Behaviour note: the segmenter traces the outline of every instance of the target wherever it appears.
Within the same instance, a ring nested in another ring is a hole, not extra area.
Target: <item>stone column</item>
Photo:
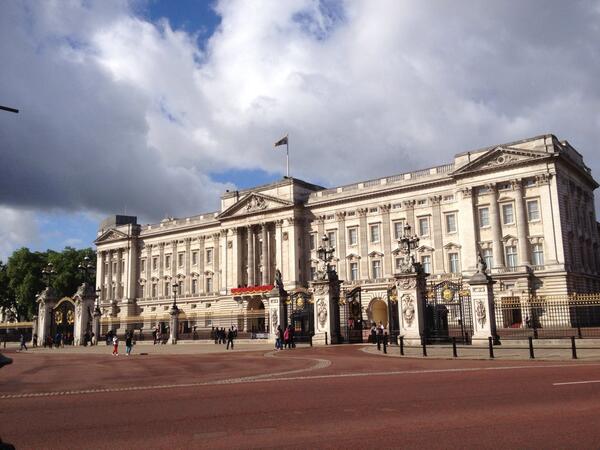
[[[432,205],[432,230],[431,228],[433,246],[435,250],[434,253],[434,270],[431,272],[444,272],[444,260],[443,237],[443,227],[440,201],[441,203],[442,196],[439,195],[435,195],[429,198]]]
[[[198,264],[199,279],[198,282],[199,286],[198,287],[199,292],[206,292],[205,269],[205,236],[199,236],[198,239],[199,243]]]
[[[105,252],[101,251],[97,252],[96,275],[96,286],[103,291],[104,287],[105,270],[104,266],[105,256]]]
[[[358,208],[357,211],[359,215],[359,242],[360,270],[359,279],[369,279],[368,254],[368,230],[367,217],[368,208]]]
[[[261,259],[262,273],[261,284],[266,286],[269,282],[269,271],[268,266],[269,264],[267,234],[267,224],[262,222],[261,227],[261,239],[262,237],[261,254],[262,252]]]
[[[398,302],[398,308],[400,329],[399,334],[404,337],[405,343],[412,345],[420,345],[422,337],[424,337],[425,323],[425,303],[426,281],[425,273],[419,268],[413,272],[395,274]]]
[[[384,266],[382,269],[382,274],[387,277],[391,277],[394,273],[394,269],[392,261],[392,247],[391,243],[392,239],[390,219],[391,204],[384,204],[379,206],[382,212],[382,222],[383,244],[384,262]]]
[[[457,221],[458,233],[458,239],[461,246],[461,266],[463,270],[474,270],[477,257],[477,244],[479,240],[478,235],[479,224],[475,212],[473,189],[472,187],[465,187],[460,190],[461,196],[458,211]],[[443,248],[440,247],[439,252],[442,254],[443,261]],[[436,254],[439,249],[436,246]]]
[[[556,243],[557,229],[560,225],[560,221],[555,218],[553,214],[551,178],[551,174],[541,174],[536,177],[536,184],[539,188],[540,202],[540,211],[542,220],[542,224],[544,232],[544,253],[545,265],[552,265],[558,263],[558,251]]]
[[[169,344],[176,344],[178,336],[178,320],[179,310],[176,306],[171,308],[169,312],[170,316],[170,329]]]
[[[52,288],[47,287],[37,298],[38,308],[38,345],[42,345],[48,336],[50,336],[53,317],[53,308],[55,307],[57,298]]]
[[[490,336],[497,342],[496,322],[493,289],[494,280],[483,272],[477,272],[470,278],[469,283],[471,287],[471,302],[473,322],[473,331],[472,341],[473,345],[487,345]]]
[[[171,273],[170,272],[171,280],[171,285],[173,282],[177,282],[177,266],[178,260],[177,262],[178,254],[178,241],[176,240],[172,240],[174,241],[171,241]]]
[[[93,286],[89,285],[88,283],[84,282],[78,289],[76,293],[73,297],[75,305],[75,314],[74,331],[73,335],[74,339],[74,345],[83,345],[85,334],[88,330],[88,325],[90,318],[91,320],[90,314],[94,306],[95,294]]]
[[[241,251],[240,240],[240,234],[238,228],[232,228],[232,245],[231,278],[231,287],[236,288],[241,285],[240,276],[240,263],[241,259],[239,253]]]
[[[158,296],[166,297],[168,294],[168,292],[165,292],[164,285],[164,277],[165,273],[164,272],[165,268],[164,263],[164,241],[159,244],[159,261],[158,268],[159,266]]]
[[[33,346],[37,346],[38,342],[38,338],[36,335],[38,334],[38,316],[37,314],[32,316],[32,324],[31,345]],[[35,335],[36,337],[34,338]]]
[[[302,235],[298,230],[298,226],[302,223],[302,219],[293,217],[287,219],[289,224],[288,231],[288,259],[289,271],[286,282],[286,274],[284,274],[284,282],[287,286],[289,282],[290,289],[294,289],[298,285],[300,265],[298,260],[301,256],[302,247],[298,244],[298,237]]]
[[[501,219],[497,196],[497,188],[495,184],[491,184],[487,186],[491,190],[490,197],[490,220],[492,231],[493,240],[492,245],[493,258],[494,268],[502,268],[505,266],[504,259],[504,252],[502,240],[502,234]]]
[[[282,230],[283,224],[283,220],[279,219],[275,221],[275,267],[281,271],[283,276],[286,277],[283,274],[284,270],[283,265],[282,247],[283,243],[283,234]]]
[[[119,300],[123,298],[124,294],[122,289],[123,275],[122,273],[123,249],[117,249],[117,259],[116,288],[116,298],[112,300]]]
[[[101,311],[98,307],[97,304],[94,309],[93,314],[92,332],[94,333],[94,337],[92,340],[92,345],[97,345],[98,341],[101,331]]]
[[[191,238],[184,238],[185,246],[185,253],[184,260],[185,271],[184,292],[181,293],[181,295],[191,293]]]
[[[512,185],[516,193],[516,197],[515,201],[516,205],[516,217],[518,244],[520,265],[525,266],[530,264],[528,233],[528,218],[526,212],[526,208],[522,183],[522,180],[513,180]]]
[[[415,200],[408,200],[403,202],[403,206],[406,212],[406,224],[410,226],[413,234],[418,234],[418,230],[416,230],[415,225],[415,219],[414,212]]]
[[[339,343],[339,313],[340,281],[320,280],[310,282],[314,303],[314,315],[315,333],[313,339],[313,345],[324,345],[327,337],[327,344],[334,344]]]
[[[221,232],[213,234],[213,254],[214,284],[214,289],[216,293],[220,293],[221,287],[221,239]]]
[[[106,294],[104,300],[110,303],[113,301],[113,274],[112,270],[113,266],[113,252],[110,250],[106,252],[108,259],[108,264],[106,288]]]
[[[343,280],[347,279],[347,272],[346,249],[346,234],[345,219],[346,213],[343,211],[336,213],[338,224],[338,248],[336,248],[336,252],[339,257],[339,263],[337,266],[339,277]]]
[[[247,234],[247,286],[255,286],[254,273],[254,260],[254,235],[253,230],[251,225],[246,226]]]

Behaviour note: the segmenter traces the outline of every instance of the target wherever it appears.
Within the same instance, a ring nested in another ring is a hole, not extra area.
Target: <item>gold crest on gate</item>
[[[442,292],[442,296],[445,301],[448,302],[452,301],[454,299],[455,291],[447,287]]]

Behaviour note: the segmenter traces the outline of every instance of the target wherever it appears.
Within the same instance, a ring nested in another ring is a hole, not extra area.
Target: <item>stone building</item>
[[[210,329],[215,317],[229,313],[242,317],[246,311],[263,311],[266,295],[273,285],[276,269],[281,271],[284,287],[290,292],[304,290],[315,273],[318,262],[316,251],[324,234],[335,247],[334,263],[346,291],[360,285],[365,312],[370,318],[386,315],[388,289],[405,256],[397,245],[408,224],[419,239],[417,257],[432,280],[445,278],[466,279],[475,272],[479,252],[496,282],[496,296],[563,294],[600,291],[599,225],[596,221],[593,192],[598,186],[581,155],[566,141],[560,141],[553,135],[544,135],[456,155],[448,164],[328,189],[291,177],[270,184],[222,194],[220,210],[183,218],[170,218],[149,226],[138,224],[135,217],[115,216],[102,223],[97,235],[97,279],[103,316],[120,320],[139,316],[146,329],[166,315],[173,298],[173,283],[178,284],[177,299],[186,325]],[[269,319],[267,312],[261,322],[238,321],[239,328],[268,328]]]

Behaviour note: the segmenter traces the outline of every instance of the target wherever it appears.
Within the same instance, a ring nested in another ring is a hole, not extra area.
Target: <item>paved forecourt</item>
[[[560,448],[598,448],[600,432],[595,425],[600,409],[596,400],[600,392],[600,363],[583,361],[445,360],[385,357],[363,351],[363,346],[316,347],[274,352],[269,348],[235,352],[209,352],[208,345],[188,346],[208,351],[191,354],[159,353],[113,358],[108,350],[87,352],[38,350],[19,353],[9,352],[15,363],[0,370],[0,403],[3,413],[2,438],[19,448],[55,448],[68,442],[70,448],[272,448],[284,446],[290,448],[402,447],[407,448],[495,448],[502,446]]]

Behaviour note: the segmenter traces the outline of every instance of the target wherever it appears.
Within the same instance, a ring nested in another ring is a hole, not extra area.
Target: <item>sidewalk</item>
[[[241,341],[235,341],[233,350],[227,350],[225,344],[216,344],[212,341],[181,341],[174,345],[167,344],[163,345],[153,345],[152,341],[145,341],[137,343],[133,348],[132,352],[132,356],[137,355],[162,354],[162,355],[179,354],[208,354],[229,352],[256,351],[267,351],[274,350],[274,344],[263,341],[252,341],[245,340]],[[112,345],[108,346],[104,343],[94,346],[67,346],[60,348],[45,348],[41,347],[33,348],[29,346],[27,351],[23,351],[22,353],[42,354],[46,353],[50,354],[54,353],[69,354],[112,354]],[[19,343],[7,343],[6,349],[0,346],[0,353],[13,353],[19,350]],[[125,355],[125,346],[123,341],[119,342],[119,355]]]
[[[375,344],[371,344],[361,349],[367,353],[390,357],[407,358],[456,359],[462,359],[483,360],[490,359],[489,348],[467,345],[457,345],[457,358],[453,358],[452,345],[430,345],[426,346],[427,357],[424,357],[422,347],[404,346],[404,356],[400,356],[400,347],[396,345],[387,347],[387,354],[383,354],[383,346],[380,352]],[[534,346],[534,352],[535,360],[560,361],[573,360],[569,341],[563,345],[550,347],[546,346]],[[511,344],[506,346],[502,345],[493,347],[494,359],[505,360],[530,360],[529,346]],[[577,354],[577,360],[590,361],[600,361],[600,347],[592,348],[588,345],[579,347],[580,343],[578,341]]]

